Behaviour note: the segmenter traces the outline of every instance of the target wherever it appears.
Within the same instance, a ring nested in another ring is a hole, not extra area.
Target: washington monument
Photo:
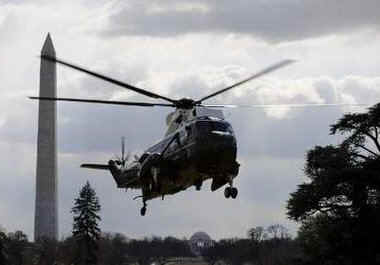
[[[36,189],[35,218],[34,239],[37,240],[40,238],[45,237],[58,240],[58,214],[57,210],[58,206],[57,193],[57,164],[56,141],[56,103],[53,101],[40,100],[39,105],[38,132],[37,149]],[[40,69],[40,97],[56,97],[56,64],[45,60],[41,60]],[[55,57],[55,50],[49,33],[42,48],[41,54]]]

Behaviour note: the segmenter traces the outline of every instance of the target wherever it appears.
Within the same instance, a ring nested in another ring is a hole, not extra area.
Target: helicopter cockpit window
[[[198,121],[197,124],[197,129],[201,132],[207,132],[214,131],[227,132],[231,134],[233,134],[233,130],[231,126],[227,123],[223,122],[211,121]]]
[[[223,131],[223,132],[227,131],[228,126],[226,124],[222,123],[213,123],[214,126],[213,127],[214,130],[219,131]]]
[[[231,125],[227,124],[229,123],[219,122],[213,122],[213,130],[217,131],[228,132],[231,134],[233,134],[233,131]]]

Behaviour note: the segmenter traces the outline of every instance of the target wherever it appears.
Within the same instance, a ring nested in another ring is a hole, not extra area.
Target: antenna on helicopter
[[[124,168],[125,164],[125,138],[123,135],[121,138],[121,152],[122,154],[121,159],[121,163]]]
[[[127,155],[125,155],[125,136],[122,136],[121,139],[121,156],[116,156],[116,158],[117,160],[115,161],[117,164],[122,166],[125,167],[127,161],[129,160],[130,155],[129,151]]]

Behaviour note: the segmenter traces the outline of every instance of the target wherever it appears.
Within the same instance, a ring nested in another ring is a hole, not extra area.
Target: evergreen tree
[[[95,192],[87,181],[81,190],[79,196],[75,201],[74,206],[72,209],[74,223],[72,232],[78,247],[76,258],[74,261],[75,264],[97,264],[97,259],[96,252],[98,248],[97,242],[100,237],[100,230],[98,226],[98,223],[101,219],[98,213],[100,210],[100,204]]]
[[[322,258],[326,264],[374,264],[380,261],[380,240],[377,236],[380,232],[380,143],[380,103],[369,109],[368,113],[360,113],[346,114],[336,123],[331,126],[331,134],[341,134],[345,136],[344,140],[339,145],[317,146],[308,152],[306,162],[305,173],[309,181],[299,185],[297,191],[292,193],[288,202],[288,215],[291,219],[303,222],[300,232],[300,240],[310,259],[307,264],[319,264]]]

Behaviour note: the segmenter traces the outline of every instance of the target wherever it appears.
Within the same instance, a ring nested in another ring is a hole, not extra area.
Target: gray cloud
[[[355,1],[357,0],[337,1],[324,0],[320,1],[307,0],[303,1],[290,0],[258,1],[248,1],[244,0],[234,1],[218,1],[214,0],[202,1],[183,1],[140,1],[128,2],[110,17],[108,26],[104,33],[115,36],[128,35],[167,37],[191,33],[207,33],[205,32],[247,34],[271,42],[290,41],[338,33],[350,32],[364,28],[378,28],[380,24],[380,5],[377,0]]]
[[[29,0],[0,0],[0,4],[19,4],[31,1]]]

